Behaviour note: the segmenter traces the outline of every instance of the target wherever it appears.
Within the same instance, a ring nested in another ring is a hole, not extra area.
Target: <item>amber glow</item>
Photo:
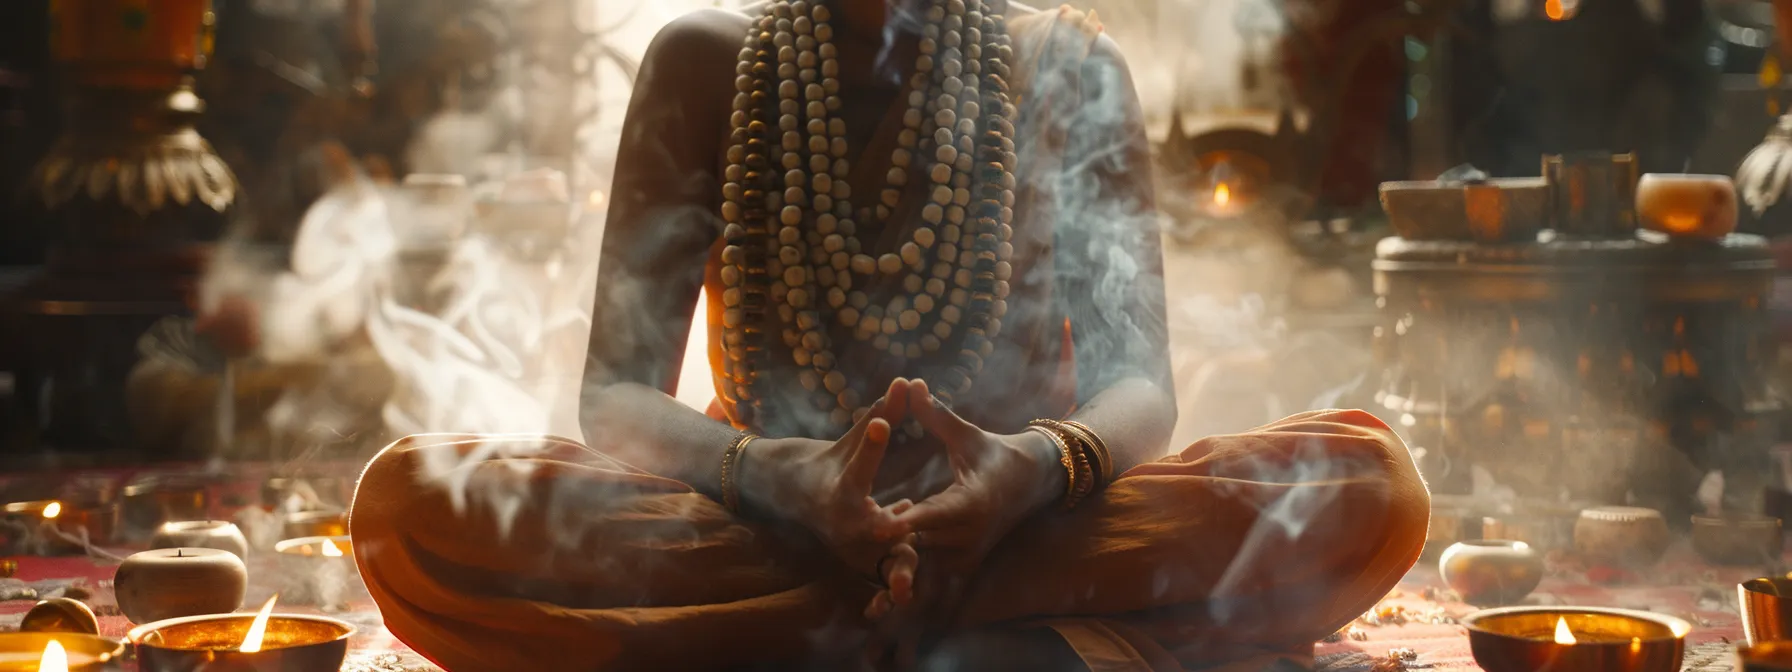
[[[52,501],[43,510],[42,517],[46,519],[53,519],[58,517],[62,509],[62,505],[58,502]]]
[[[1215,188],[1213,194],[1213,201],[1216,206],[1225,207],[1231,202],[1231,191],[1229,185],[1220,182]]]
[[[332,540],[325,539],[321,551],[323,556],[330,557],[342,557],[344,554],[342,550],[334,544]]]
[[[239,651],[245,653],[259,652],[262,647],[268,622],[278,597],[277,593],[267,601],[259,612],[245,636]]]
[[[1564,645],[1572,645],[1577,643],[1577,641],[1565,622],[1565,618],[1558,618],[1558,622],[1556,626],[1554,637],[1556,643]]]
[[[64,647],[57,641],[52,639],[47,644],[37,669],[41,672],[68,672],[68,659]]]
[[[1642,639],[1633,637],[1630,648],[1631,652],[1634,654],[1640,653],[1642,649]]]
[[[1560,21],[1566,18],[1566,12],[1563,5],[1562,0],[1546,0],[1545,5],[1545,12],[1547,17],[1551,20],[1556,21]]]

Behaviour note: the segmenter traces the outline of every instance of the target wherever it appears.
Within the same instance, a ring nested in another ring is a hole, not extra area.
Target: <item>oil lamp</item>
[[[139,626],[129,633],[142,672],[197,672],[201,670],[227,669],[255,672],[336,672],[347,656],[348,639],[357,631],[352,625],[341,620],[318,616],[274,613],[277,595],[268,600],[256,614],[225,614],[177,618]]]
[[[65,633],[25,632],[0,634],[0,672],[110,672],[121,669],[125,651],[124,642],[91,634]]]
[[[1655,613],[1614,609],[1569,607],[1512,607],[1486,610],[1469,615],[1461,621],[1468,628],[1472,654],[1477,663],[1488,672],[1541,672],[1545,670],[1572,670],[1579,672],[1678,672],[1684,653],[1684,639],[1692,627],[1684,620]]]

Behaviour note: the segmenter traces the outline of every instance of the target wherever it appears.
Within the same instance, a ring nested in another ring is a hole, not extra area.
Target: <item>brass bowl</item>
[[[193,672],[222,669],[261,672],[337,672],[346,658],[349,640],[357,629],[347,622],[327,617],[289,614],[274,615],[268,621],[262,648],[254,653],[238,651],[257,614],[240,613],[175,618],[143,625],[131,630],[128,636],[135,650],[140,672]]]
[[[1733,668],[1738,672],[1792,672],[1792,642],[1782,641],[1771,641],[1753,645],[1739,645],[1736,651],[1737,657]]]
[[[1684,638],[1692,629],[1685,620],[1654,613],[1616,609],[1572,607],[1510,607],[1479,611],[1461,620],[1468,630],[1473,658],[1487,672],[1679,672],[1684,654]],[[1565,622],[1579,641],[1571,645],[1558,644],[1554,639],[1559,620]]]
[[[1792,577],[1765,577],[1748,580],[1737,585],[1738,601],[1745,636],[1751,645],[1767,642],[1792,639]]]
[[[83,633],[51,632],[21,632],[17,633],[0,633],[0,669],[37,669],[36,665],[50,641],[54,640],[62,646],[67,656],[71,672],[111,672],[121,669],[126,650],[125,643],[121,640]],[[21,667],[13,666],[23,662]]]
[[[1658,511],[1648,508],[1611,506],[1590,508],[1582,511],[1575,527],[1574,536],[1574,549],[1583,559],[1593,563],[1636,569],[1646,568],[1659,561],[1669,545],[1670,538],[1665,520]]]
[[[1763,565],[1775,562],[1782,556],[1783,536],[1781,521],[1775,517],[1753,514],[1727,514],[1719,516],[1693,515],[1692,520],[1691,538],[1694,551],[1711,564],[1732,566],[1745,565]]]
[[[1494,606],[1520,602],[1537,587],[1544,573],[1543,557],[1538,550],[1521,541],[1478,540],[1456,543],[1444,552],[1439,563],[1443,580],[1467,603],[1478,606]]]

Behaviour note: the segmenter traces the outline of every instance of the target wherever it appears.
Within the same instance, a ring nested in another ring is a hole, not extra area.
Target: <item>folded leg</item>
[[[987,562],[961,620],[968,627],[1049,618],[1089,662],[1128,660],[1145,669],[1215,666],[1283,650],[1310,655],[1311,644],[1368,610],[1390,590],[1419,557],[1429,513],[1429,496],[1405,446],[1385,424],[1361,411],[1320,411],[1298,415],[1244,434],[1209,437],[1168,458],[1132,469],[1074,512],[1039,517],[1016,531]]]
[[[845,629],[864,602],[836,596],[854,592],[826,579],[825,554],[811,553],[763,528],[744,523],[683,483],[652,476],[567,440],[535,436],[411,436],[384,450],[363,473],[351,512],[351,530],[359,568],[390,630],[401,640],[446,669],[460,671],[544,669],[711,669],[751,662],[799,658],[827,643],[826,633]]]

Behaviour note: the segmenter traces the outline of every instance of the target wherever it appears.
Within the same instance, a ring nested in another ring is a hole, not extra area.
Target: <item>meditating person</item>
[[[1418,558],[1430,503],[1407,449],[1388,427],[1362,411],[1310,411],[1240,435],[1210,437],[1169,453],[1173,422],[1159,235],[1141,113],[1124,60],[1090,17],[1067,9],[1040,12],[999,0],[774,0],[741,13],[703,10],[668,25],[649,48],[624,127],[602,256],[582,411],[584,443],[547,436],[414,435],[389,446],[364,472],[350,516],[356,560],[392,634],[448,670],[692,670],[719,669],[1131,670],[1252,669],[1310,656],[1312,644],[1371,608]],[[708,355],[718,399],[706,415],[671,398],[701,290],[707,290]]]

